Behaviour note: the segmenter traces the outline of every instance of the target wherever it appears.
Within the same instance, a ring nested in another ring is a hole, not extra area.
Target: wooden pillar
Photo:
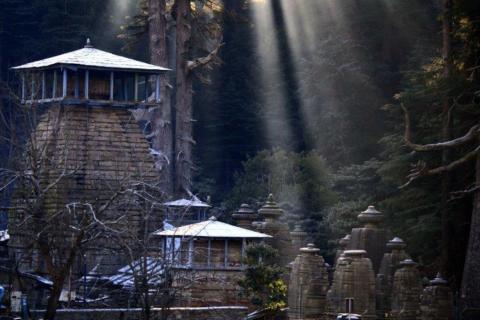
[[[110,72],[110,101],[113,101],[114,97],[114,72],[112,72],[114,71]]]
[[[25,81],[25,75],[23,72],[21,77],[22,83],[21,96],[21,100],[24,101],[25,99],[25,88],[26,90]]]
[[[54,70],[53,75],[53,79],[52,94],[52,98],[55,98],[56,96],[57,79],[57,70]]]
[[[122,79],[123,85],[124,97],[124,101],[128,101],[128,93],[127,82],[127,78],[125,74]]]
[[[150,76],[146,75],[144,77],[145,81],[144,79],[145,96],[145,102],[148,102],[148,95],[149,81],[149,77]]]
[[[211,239],[208,239],[208,243],[207,256],[207,263],[208,267],[211,267]]]
[[[244,238],[242,238],[241,256],[241,264],[243,267],[244,263],[245,254],[246,244],[246,239]]]
[[[224,257],[224,267],[226,268],[228,264],[228,239],[225,239]]]
[[[155,101],[158,102],[160,101],[160,76],[161,75],[157,74],[155,80]]]
[[[165,263],[167,256],[167,251],[166,253],[167,248],[166,244],[167,242],[167,237],[164,237],[163,240],[163,259]]]
[[[35,96],[34,91],[35,93],[35,89],[34,76],[32,72],[31,79],[31,100],[33,101]]]
[[[84,91],[85,99],[89,100],[89,70],[85,70],[85,78]]]
[[[138,101],[138,75],[139,74],[135,73],[134,80],[134,101]]]
[[[75,98],[79,98],[79,72],[77,69],[77,72],[75,74],[74,93]]]
[[[171,240],[171,264],[174,265],[175,257],[175,237],[172,237]]]
[[[46,87],[45,82],[46,80],[45,71],[42,71],[42,91],[41,98],[42,100],[46,98]]]
[[[194,246],[193,239],[189,240],[188,259],[188,265],[191,266],[192,266],[193,262],[193,254]]]
[[[63,74],[62,91],[62,98],[65,98],[67,95],[67,88],[68,82],[67,84],[68,77],[67,70],[65,67],[63,70]]]

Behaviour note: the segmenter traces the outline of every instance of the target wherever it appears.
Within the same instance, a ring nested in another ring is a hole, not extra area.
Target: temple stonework
[[[329,287],[327,270],[322,256],[319,255],[319,249],[315,248],[313,244],[309,244],[305,247],[300,249],[300,253],[294,261],[292,267],[288,289],[288,304],[289,308],[288,315],[289,319],[295,320],[306,319],[314,320],[326,319],[326,295]]]
[[[270,194],[265,203],[258,211],[259,215],[264,218],[264,221],[258,222],[254,222],[254,226],[257,230],[272,236],[265,242],[280,252],[278,264],[281,266],[286,266],[295,259],[296,254],[294,249],[290,232],[288,225],[280,220],[284,212],[277,204],[274,199],[272,194]]]
[[[372,264],[365,250],[346,250],[343,256],[338,261],[334,275],[333,282],[328,296],[330,311],[334,314],[343,313],[347,313],[345,299],[349,298],[353,298],[353,313],[360,314],[363,319],[376,319],[375,294],[375,276],[373,270]]]
[[[406,259],[400,263],[401,268],[395,272],[392,291],[391,306],[391,318],[397,320],[416,320],[420,315],[420,299],[422,292],[422,284],[419,271],[416,267],[418,265],[410,259]]]
[[[357,218],[359,222],[364,224],[364,226],[360,228],[353,228],[351,232],[351,239],[347,247],[348,250],[364,250],[367,252],[367,256],[371,259],[374,271],[378,273],[383,255],[384,254],[387,240],[385,230],[380,226],[384,219],[384,216],[372,206],[369,206],[366,210],[360,213]]]

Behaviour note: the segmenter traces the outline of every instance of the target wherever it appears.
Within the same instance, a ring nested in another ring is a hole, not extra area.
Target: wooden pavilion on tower
[[[161,101],[160,90],[160,74],[170,69],[130,59],[94,48],[88,38],[84,48],[49,58],[22,65],[12,68],[20,73],[22,83],[21,90],[21,101],[26,104],[39,103],[50,103],[61,102],[65,104],[84,104],[97,106],[108,105],[123,107],[130,107],[140,105],[152,105],[157,104]]]

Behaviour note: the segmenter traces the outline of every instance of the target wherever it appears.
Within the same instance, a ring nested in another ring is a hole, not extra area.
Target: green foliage
[[[325,208],[336,202],[336,195],[331,190],[331,179],[324,159],[317,152],[299,153],[277,149],[272,151],[264,150],[243,163],[243,172],[235,174],[235,186],[224,204],[229,212],[233,212],[243,203],[248,203],[258,208],[262,204],[269,193],[273,193],[280,207],[284,209],[286,214],[283,218],[292,226],[296,223],[301,223],[302,227],[322,250],[327,251],[329,234],[325,220]]]
[[[245,295],[249,297],[254,305],[271,310],[279,309],[286,306],[287,291],[287,287],[281,277],[285,271],[275,263],[278,253],[275,249],[268,245],[262,244],[254,244],[246,248],[246,255],[244,263],[247,265],[244,278],[238,282],[243,289]]]

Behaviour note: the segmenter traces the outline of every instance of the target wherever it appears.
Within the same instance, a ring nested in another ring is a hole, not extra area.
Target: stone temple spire
[[[328,289],[328,274],[323,257],[318,253],[321,251],[312,244],[309,244],[305,247],[299,249],[299,254],[292,264],[292,268],[288,290],[288,303],[289,309],[287,318],[291,320],[296,319],[323,319],[326,311],[326,296]]]
[[[439,274],[438,274],[423,291],[421,299],[421,320],[451,320],[453,315],[453,295],[451,290],[448,285],[448,282]]]
[[[347,248],[351,240],[351,236],[352,235],[348,234],[346,235],[338,241],[339,245],[340,245],[340,249],[337,250],[335,258],[335,264],[343,253]]]
[[[257,220],[258,216],[252,208],[247,204],[241,204],[240,208],[236,212],[232,214],[232,218],[236,221],[237,226],[248,229],[253,229],[252,225],[253,221]]]
[[[349,298],[353,298],[354,302],[353,307],[353,313],[362,315],[362,319],[376,319],[375,290],[375,278],[371,262],[364,250],[346,250],[343,256],[338,261],[334,274],[333,282],[330,290],[328,294],[328,300],[329,312],[335,314],[347,312],[346,308],[345,299]]]
[[[303,247],[305,246],[305,242],[307,237],[307,233],[302,229],[300,224],[298,222],[295,226],[294,230],[290,232],[290,233],[292,240],[293,249],[297,252]]]
[[[403,320],[418,319],[420,312],[420,297],[422,293],[422,284],[420,274],[417,268],[417,263],[410,259],[406,259],[400,263],[401,268],[395,272],[392,293],[392,302],[391,313],[392,319],[399,320]]]
[[[295,253],[293,249],[292,240],[290,235],[290,231],[287,224],[279,219],[284,215],[284,212],[277,204],[274,199],[272,194],[270,194],[265,203],[258,211],[259,215],[264,217],[265,221],[261,222],[254,222],[253,226],[261,232],[268,234],[273,237],[266,240],[266,243],[270,245],[280,253],[278,264],[282,266],[286,266],[295,259]]]
[[[397,270],[401,267],[400,263],[406,259],[410,259],[410,256],[405,252],[406,244],[401,238],[395,237],[385,245],[390,252],[385,253],[382,259],[380,269],[377,275],[376,282],[377,280],[377,301],[378,319],[384,319],[385,315],[391,308],[391,297],[394,275]]]
[[[364,225],[362,228],[353,228],[351,234],[351,240],[348,246],[348,249],[353,250],[366,250],[367,256],[371,259],[375,273],[378,273],[383,255],[386,249],[386,235],[385,231],[381,226],[381,224],[384,220],[384,215],[380,212],[376,210],[374,206],[369,206],[366,210],[360,213],[357,217],[358,221]]]

